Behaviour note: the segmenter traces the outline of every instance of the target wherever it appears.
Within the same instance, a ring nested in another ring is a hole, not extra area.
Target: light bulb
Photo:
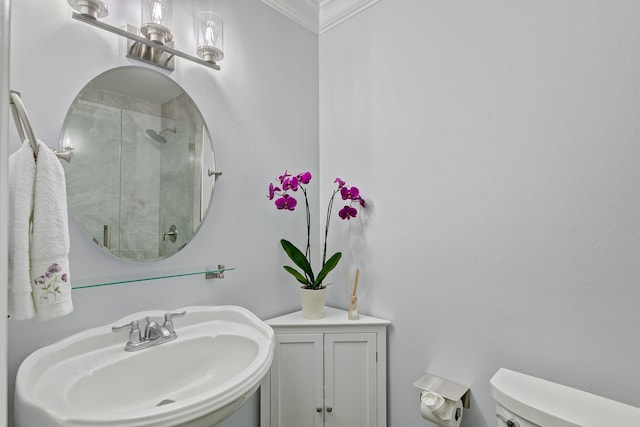
[[[218,34],[218,28],[214,21],[208,21],[206,22],[205,39],[205,45],[210,46],[215,46]]]
[[[215,13],[208,11],[198,12],[196,19],[197,45],[197,55],[201,58],[206,61],[215,63],[223,58],[223,23],[221,18]]]
[[[154,23],[160,24],[164,23],[162,21],[162,6],[161,1],[154,1],[152,6],[151,19]]]
[[[172,4],[170,0],[142,0],[141,5],[142,7],[141,12],[142,22],[140,30],[143,35],[152,41],[162,44],[172,41],[173,39],[170,28],[172,15]]]

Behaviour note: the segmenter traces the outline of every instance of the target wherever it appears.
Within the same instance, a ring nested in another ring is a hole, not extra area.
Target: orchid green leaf
[[[296,247],[290,242],[284,239],[281,239],[281,245],[288,256],[297,266],[301,268],[308,278],[308,283],[314,283],[315,281],[313,271],[311,266],[309,262],[303,253]]]
[[[308,286],[308,282],[306,278],[296,270],[293,268],[289,266],[283,266],[284,269],[296,278],[297,281],[306,286]]]
[[[327,260],[318,275],[316,279],[313,283],[313,288],[317,288],[321,287],[322,282],[328,274],[330,272],[336,267],[340,260],[342,255],[341,252],[337,252]]]

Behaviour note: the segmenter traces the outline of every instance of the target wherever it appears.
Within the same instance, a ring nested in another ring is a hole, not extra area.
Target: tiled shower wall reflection
[[[174,252],[186,245],[191,238],[203,219],[200,215],[201,188],[200,175],[200,167],[203,163],[202,157],[203,135],[203,125],[199,111],[192,109],[196,106],[184,92],[170,101],[162,105],[163,128],[176,128],[176,133],[165,133],[168,142],[160,162],[162,172],[159,176],[162,190],[160,197],[160,226],[164,233],[174,224],[179,232],[175,244],[164,238],[160,243],[160,255],[164,256]],[[208,138],[205,145],[210,145]],[[170,143],[175,139],[177,143]]]
[[[154,260],[173,253],[186,244],[186,235],[190,235],[193,228],[193,211],[200,208],[193,203],[195,179],[194,162],[196,158],[197,134],[203,132],[192,123],[161,117],[156,105],[119,95],[107,100],[103,92],[95,103],[91,93],[83,94],[84,101],[75,104],[73,118],[78,123],[67,123],[67,129],[73,128],[74,157],[68,167],[68,198],[74,214],[88,218],[82,225],[85,231],[94,241],[115,255],[135,260]],[[163,144],[149,137],[145,131],[149,129],[159,132],[167,128],[176,128],[176,132],[167,132],[162,135],[168,141]],[[178,232],[175,243],[164,235],[174,224]],[[104,235],[105,225],[110,231],[110,244],[108,248]],[[83,168],[71,169],[82,161]]]

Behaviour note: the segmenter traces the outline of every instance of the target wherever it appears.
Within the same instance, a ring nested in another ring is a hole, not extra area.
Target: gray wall
[[[640,4],[634,0],[487,0],[384,0],[347,22],[320,36],[320,175],[356,182],[375,204],[375,213],[364,233],[367,242],[360,287],[363,310],[392,320],[389,347],[389,410],[391,427],[424,426],[413,381],[427,371],[470,386],[473,398],[462,425],[475,427],[496,426],[487,382],[499,367],[512,368],[640,407],[640,342],[638,338],[640,287],[640,203],[639,194]],[[332,244],[339,248],[363,238],[353,232],[350,242],[336,225]],[[331,296],[346,307],[346,297]]]
[[[0,232],[4,236],[8,235],[8,138],[9,105],[6,101],[0,104]],[[0,291],[0,427],[6,426],[7,420],[6,414],[7,410],[7,372],[6,368],[7,360],[7,324],[6,320],[7,306],[7,295],[6,291]],[[9,95],[8,91],[9,69],[9,56],[10,0],[0,0],[0,99],[7,99]],[[0,283],[6,283],[7,279],[8,245],[7,239],[3,237],[0,241]],[[0,289],[5,289],[4,285],[0,285]]]
[[[199,233],[183,251],[165,261],[149,264],[133,264],[110,257],[88,240],[74,221],[70,219],[72,283],[99,281],[113,277],[132,277],[168,271],[193,271],[221,263],[238,268],[221,281],[205,281],[203,276],[73,291],[75,311],[69,316],[46,323],[35,321],[9,322],[8,374],[11,394],[18,364],[32,351],[82,329],[115,321],[129,313],[150,309],[173,309],[190,305],[238,304],[248,308],[262,318],[283,314],[300,307],[295,287],[280,266],[286,261],[277,241],[284,235],[294,239],[305,235],[304,215],[284,216],[266,198],[268,184],[287,168],[309,169],[316,175],[318,167],[318,52],[317,37],[257,0],[175,2],[174,17],[190,24],[174,32],[179,48],[191,49],[193,18],[187,13],[214,7],[225,19],[225,55],[220,73],[177,58],[177,69],[169,75],[189,93],[202,112],[214,141],[217,167],[225,173],[217,182],[211,211]],[[145,65],[124,58],[124,40],[71,19],[71,10],[66,1],[21,0],[12,6],[11,87],[21,91],[37,136],[56,147],[66,113],[74,98],[87,82],[108,69],[124,65]],[[139,3],[126,0],[113,0],[108,3],[113,13],[106,21],[118,26],[139,21]],[[243,427],[258,424],[258,404],[256,397],[223,425]],[[16,131],[10,130],[12,151],[18,147]],[[180,9],[188,5],[192,11]]]
[[[635,388],[640,380],[640,348],[633,326],[639,323],[637,278],[640,272],[638,133],[640,6],[633,0],[485,1],[385,0],[320,37],[319,64],[317,38],[257,0],[216,2],[225,18],[226,57],[218,74],[180,61],[172,77],[190,93],[203,112],[214,139],[218,164],[225,173],[216,189],[212,211],[198,236],[178,255],[154,265],[129,264],[105,256],[71,223],[73,278],[94,279],[224,263],[239,267],[220,283],[195,278],[74,292],[75,313],[54,322],[9,322],[9,382],[21,360],[33,350],[86,327],[107,323],[134,311],[198,304],[241,304],[264,318],[296,309],[299,305],[289,277],[279,268],[285,260],[276,242],[280,238],[303,236],[304,218],[281,215],[264,199],[266,184],[286,168],[321,173],[323,203],[335,175],[359,186],[373,204],[367,223],[332,224],[330,247],[347,250],[328,297],[332,304],[347,307],[346,276],[361,267],[360,299],[362,311],[392,320],[389,347],[389,414],[391,427],[422,426],[413,381],[427,371],[472,386],[472,408],[466,412],[464,426],[495,426],[487,380],[500,367],[508,367],[640,406]],[[67,3],[25,0],[13,5],[11,87],[22,91],[38,136],[55,146],[64,116],[74,96],[91,78],[110,68],[127,64],[120,40],[71,20]],[[254,399],[225,426],[257,426],[257,403]],[[111,0],[112,10],[127,8],[125,0]],[[55,48],[40,49],[42,39]]]

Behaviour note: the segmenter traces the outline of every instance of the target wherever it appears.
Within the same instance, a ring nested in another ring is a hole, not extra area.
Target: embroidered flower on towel
[[[34,284],[39,292],[40,303],[57,301],[59,297],[62,297],[64,293],[62,288],[60,287],[68,281],[68,273],[59,274],[62,270],[61,266],[57,263],[50,265],[44,274],[34,279]],[[53,301],[50,301],[50,296],[53,296]]]

